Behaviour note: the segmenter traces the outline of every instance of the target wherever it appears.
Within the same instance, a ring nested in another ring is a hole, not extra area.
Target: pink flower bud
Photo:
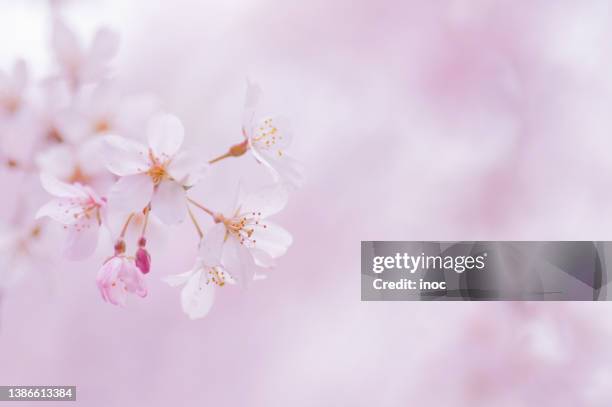
[[[151,260],[150,254],[148,252],[144,247],[140,247],[137,251],[135,257],[135,264],[140,270],[143,274],[147,274],[150,270]]]
[[[123,256],[114,256],[103,264],[98,273],[97,278],[97,284],[103,299],[108,302],[115,305],[125,305],[128,294],[134,294],[144,298],[147,294],[147,291],[142,274],[129,259]]]

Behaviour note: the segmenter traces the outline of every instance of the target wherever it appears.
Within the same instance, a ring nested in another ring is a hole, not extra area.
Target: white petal
[[[302,164],[289,155],[285,153],[279,156],[278,153],[257,149],[252,149],[253,154],[257,160],[267,166],[272,173],[275,181],[289,187],[291,189],[295,189],[302,186],[304,177],[303,174],[304,170]]]
[[[185,191],[181,185],[173,181],[162,181],[157,187],[151,203],[152,207],[152,212],[164,223],[168,225],[179,223],[184,220],[187,213],[187,208]]]
[[[82,222],[79,228],[71,227],[70,228],[65,244],[63,253],[65,257],[71,260],[81,260],[90,256],[96,249],[98,241],[99,230],[97,222],[95,219],[91,219],[91,222]]]
[[[153,194],[153,183],[150,177],[144,174],[140,174],[123,177],[116,183],[112,186],[109,192],[108,202],[109,210],[115,212],[128,214],[142,211],[149,203]]]
[[[45,173],[41,173],[40,177],[41,183],[44,189],[50,194],[58,197],[75,198],[87,198],[87,194],[80,188],[75,185],[65,183],[58,180],[54,177],[50,175]]]
[[[203,271],[199,271],[193,274],[181,292],[181,302],[183,311],[188,315],[190,319],[196,319],[204,317],[211,310],[214,299],[214,289],[215,285],[212,283],[207,284],[202,275]]]
[[[292,243],[292,236],[285,229],[278,225],[267,220],[260,223],[260,226],[266,226],[264,227],[257,228],[252,237],[256,240],[255,247],[269,254],[273,259],[284,255],[288,248]]]
[[[187,186],[192,186],[198,183],[205,174],[209,167],[209,165],[206,161],[197,155],[185,152],[179,153],[173,158],[168,167],[168,171],[172,178],[182,185]]]
[[[49,202],[41,207],[36,214],[36,219],[39,219],[43,217],[48,217],[65,225],[73,224],[76,220],[76,216],[82,213],[83,209],[80,202],[75,202],[67,198],[56,199]]]
[[[240,206],[240,213],[261,213],[260,218],[265,218],[281,211],[286,205],[288,201],[288,193],[286,189],[283,185],[275,184],[262,188],[256,192],[247,195]]]
[[[253,247],[249,249],[252,255],[257,266],[267,268],[275,267],[276,263],[273,257],[265,251],[260,249],[256,247]]]
[[[234,196],[233,207],[229,209],[234,212],[231,213],[232,216],[238,215],[240,213],[240,209],[243,202],[244,202],[248,195],[246,189],[242,180],[240,180],[238,184],[238,189],[237,187],[235,198]]]
[[[225,226],[221,223],[217,223],[210,228],[204,235],[204,239],[203,239],[199,254],[204,264],[210,267],[213,267],[221,264],[221,258],[226,232]]]
[[[112,135],[103,136],[106,144],[106,150],[104,156],[108,170],[115,174],[120,176],[131,175],[146,172],[150,166],[146,147],[135,141],[123,137]]]
[[[224,247],[222,263],[224,267],[237,282],[244,285],[249,283],[253,278],[255,267],[255,263],[253,258],[248,249],[234,238],[228,238]]]
[[[184,139],[184,129],[182,123],[176,116],[168,114],[161,114],[153,117],[148,123],[147,138],[149,146],[157,158],[162,159],[170,158],[177,153]]]
[[[161,279],[172,287],[176,287],[185,284],[195,272],[195,270],[189,270],[189,271],[164,277],[164,278]]]
[[[216,270],[226,283],[234,285],[236,282],[232,276],[225,270],[221,267],[215,267]]]

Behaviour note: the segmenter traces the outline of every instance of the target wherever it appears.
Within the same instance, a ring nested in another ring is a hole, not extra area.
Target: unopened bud
[[[224,218],[223,214],[219,213],[215,213],[213,217],[214,222],[216,223],[220,223],[224,222],[225,218]]]
[[[248,144],[247,140],[244,141],[238,144],[232,146],[229,150],[229,155],[236,157],[238,157],[244,154],[245,154],[248,149]]]
[[[139,268],[142,273],[145,274],[149,273],[151,264],[151,259],[150,255],[146,249],[141,246],[137,251],[135,257],[135,264],[137,268]]]

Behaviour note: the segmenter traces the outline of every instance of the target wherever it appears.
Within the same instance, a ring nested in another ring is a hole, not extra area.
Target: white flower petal
[[[36,219],[39,219],[43,217],[48,217],[65,225],[73,224],[76,220],[76,216],[82,213],[83,209],[80,202],[74,202],[66,197],[62,199],[56,199],[49,202],[41,207],[36,214]]]
[[[135,141],[123,137],[112,135],[103,136],[106,144],[106,150],[104,154],[107,169],[115,174],[120,176],[131,175],[146,172],[150,166],[146,147]]]
[[[276,263],[273,257],[265,251],[260,249],[256,247],[253,247],[249,249],[252,255],[257,266],[267,268],[275,267]]]
[[[187,186],[192,186],[198,183],[208,170],[209,165],[206,161],[197,155],[185,152],[180,152],[173,158],[168,167],[168,172],[172,177],[175,180],[182,185]]]
[[[304,169],[301,163],[289,155],[285,153],[279,156],[277,153],[253,148],[252,152],[256,159],[268,167],[274,178],[275,182],[283,184],[294,190],[302,186],[304,177],[303,175]]]
[[[283,185],[271,185],[260,189],[256,192],[248,194],[241,203],[239,213],[261,213],[260,218],[265,218],[281,211],[286,205],[288,201],[288,192]]]
[[[203,276],[203,272],[201,270],[193,274],[181,292],[181,302],[183,311],[188,315],[190,319],[197,319],[206,316],[212,307],[214,299],[215,284],[211,283],[207,284]]]
[[[153,194],[153,183],[150,177],[144,174],[137,174],[123,177],[116,183],[111,188],[109,192],[108,203],[109,210],[118,213],[122,213],[126,214],[139,212],[143,210],[149,203]]]
[[[221,267],[215,267],[216,270],[226,283],[234,285],[236,282],[230,274],[225,270]]]
[[[267,220],[259,223],[263,227],[257,228],[253,236],[256,241],[255,248],[263,251],[273,258],[276,258],[284,255],[291,244],[293,240],[291,234],[280,226]]]
[[[78,228],[74,226],[70,227],[63,251],[65,258],[72,260],[81,260],[87,258],[95,251],[98,241],[99,229],[96,218],[93,218],[86,222],[81,222]]]
[[[213,267],[221,264],[221,259],[226,232],[225,225],[222,223],[217,223],[210,228],[204,235],[204,239],[203,239],[199,254],[204,264],[210,267]]]
[[[148,123],[147,138],[149,146],[156,157],[163,160],[173,157],[178,151],[184,139],[184,129],[182,123],[176,116],[168,114],[160,114],[152,118]]]
[[[248,248],[241,244],[235,239],[235,238],[229,237],[224,246],[222,262],[225,270],[229,272],[231,276],[241,284],[246,286],[253,278],[255,267],[255,262]]]
[[[189,271],[164,277],[162,280],[172,287],[176,287],[185,284],[196,271],[197,270],[189,270]]]
[[[152,199],[151,206],[152,212],[164,223],[168,225],[179,223],[184,220],[184,219],[187,214],[187,208],[185,191],[181,185],[173,181],[162,181],[157,187]]]
[[[50,194],[58,197],[71,198],[87,198],[87,195],[85,191],[77,186],[62,182],[58,180],[54,177],[46,173],[41,173],[40,177],[41,183],[44,189]]]

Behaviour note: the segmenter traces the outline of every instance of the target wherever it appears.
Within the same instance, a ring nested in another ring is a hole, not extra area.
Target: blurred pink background
[[[605,303],[539,304],[464,303],[360,303],[360,240],[470,240],[475,239],[610,240],[612,236],[612,140],[612,18],[610,1],[518,1],[500,0],[255,2],[182,0],[159,2],[64,2],[63,15],[86,40],[101,23],[119,31],[122,41],[114,72],[127,91],[153,93],[184,121],[190,144],[212,158],[239,140],[245,78],[257,79],[265,91],[265,110],[290,116],[296,136],[291,152],[307,167],[306,185],[292,195],[288,208],[275,219],[294,235],[294,244],[267,279],[246,290],[223,288],[209,317],[190,322],[181,311],[177,292],[159,278],[190,268],[195,249],[190,224],[165,232],[169,237],[148,278],[150,296],[120,309],[102,302],[93,280],[102,255],[80,263],[63,262],[34,270],[18,285],[3,293],[0,314],[0,385],[78,385],[78,406],[226,405],[231,406],[363,406],[448,405],[465,406],[612,405],[609,305]],[[0,2],[1,67],[7,69],[15,57],[24,56],[36,74],[50,66],[48,4],[32,0]],[[239,178],[265,179],[265,171],[246,158],[222,161],[195,194],[218,207],[230,199]],[[4,200],[16,183],[6,176]]]

